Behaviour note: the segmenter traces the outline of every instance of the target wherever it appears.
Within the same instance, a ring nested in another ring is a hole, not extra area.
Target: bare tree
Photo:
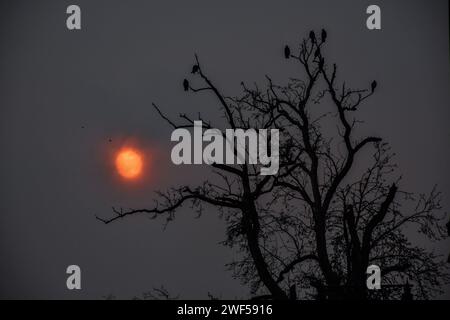
[[[167,222],[174,220],[177,208],[189,203],[201,213],[206,205],[219,211],[227,227],[226,238],[222,244],[238,249],[237,259],[228,265],[238,279],[250,286],[255,299],[285,299],[307,298],[334,299],[400,298],[408,289],[411,297],[428,298],[438,293],[449,280],[444,258],[409,241],[406,234],[419,232],[431,241],[441,240],[445,235],[440,208],[440,194],[434,187],[428,195],[417,195],[401,190],[389,146],[379,136],[356,137],[356,129],[360,122],[356,116],[360,107],[376,92],[378,84],[375,80],[366,89],[353,89],[338,79],[337,64],[329,64],[324,55],[327,34],[323,29],[319,38],[313,31],[300,44],[297,51],[285,46],[284,57],[294,62],[300,73],[299,78],[292,78],[284,85],[277,84],[268,76],[264,87],[242,85],[242,93],[238,96],[227,96],[210,80],[196,55],[192,73],[199,85],[194,87],[186,78],[183,82],[184,89],[193,93],[209,93],[216,97],[227,127],[233,129],[266,129],[275,128],[280,130],[280,169],[276,175],[259,176],[259,165],[246,163],[239,165],[211,164],[214,177],[196,186],[185,185],[160,193],[153,208],[126,210],[114,210],[115,215],[109,219],[97,218],[107,224],[134,214],[146,214],[153,218],[164,216]],[[383,286],[388,289],[377,295],[369,294],[366,288],[366,268],[372,264],[380,265],[383,273]],[[194,127],[194,118],[181,113],[179,124],[168,118],[157,105],[153,104],[157,112],[175,129]],[[198,115],[208,128],[216,127]]]

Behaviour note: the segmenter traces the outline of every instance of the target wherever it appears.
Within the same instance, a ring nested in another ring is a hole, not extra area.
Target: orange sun
[[[137,178],[142,173],[143,162],[142,157],[140,153],[133,149],[128,148],[120,151],[117,156],[115,162],[118,173],[123,177],[129,179]]]

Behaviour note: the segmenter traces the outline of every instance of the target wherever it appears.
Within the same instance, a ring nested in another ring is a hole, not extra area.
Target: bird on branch
[[[286,59],[289,59],[291,54],[291,53],[290,49],[288,45],[286,45],[284,49],[284,55]]]
[[[189,81],[186,79],[183,80],[183,85],[184,91],[188,91],[189,89]]]

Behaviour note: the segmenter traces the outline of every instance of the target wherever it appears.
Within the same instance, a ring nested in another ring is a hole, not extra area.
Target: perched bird
[[[198,65],[194,65],[192,68],[192,72],[190,73],[194,74],[198,72],[199,70],[199,66]]]
[[[288,45],[286,45],[284,49],[284,55],[286,59],[289,59],[291,54],[291,53],[290,49]]]
[[[374,80],[371,84],[371,89],[373,93],[374,91],[377,86],[377,82]]]
[[[183,85],[184,91],[188,91],[189,89],[189,81],[186,79],[183,80]]]
[[[322,28],[321,37],[322,42],[325,42],[327,35],[326,31],[323,29]]]
[[[313,30],[311,30],[309,34],[310,40],[311,38],[312,43],[315,43],[316,39],[315,34]]]

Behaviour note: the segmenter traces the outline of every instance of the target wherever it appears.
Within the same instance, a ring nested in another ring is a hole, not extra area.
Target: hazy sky
[[[111,206],[138,207],[152,206],[155,190],[198,181],[200,168],[173,166],[170,161],[170,127],[158,117],[150,104],[155,101],[168,114],[205,112],[205,116],[217,117],[217,103],[211,97],[184,93],[180,82],[190,72],[195,52],[199,55],[204,69],[226,94],[238,94],[240,81],[263,83],[265,73],[280,81],[298,75],[295,66],[283,60],[282,49],[286,43],[293,46],[312,29],[326,28],[328,32],[327,56],[337,64],[349,84],[366,85],[376,78],[380,89],[361,112],[367,131],[383,137],[392,145],[406,189],[427,193],[435,183],[440,186],[445,210],[450,209],[449,94],[449,36],[447,1],[237,1],[32,1],[2,0],[0,4],[0,260],[0,298],[98,298],[110,294],[127,299],[161,285],[184,298],[207,298],[208,291],[222,298],[246,297],[250,291],[233,278],[223,265],[233,259],[234,252],[217,244],[224,239],[224,225],[214,210],[207,210],[200,220],[187,208],[180,210],[177,220],[163,232],[161,222],[137,216],[109,225],[95,221],[95,215],[110,216]],[[124,183],[114,172],[113,154],[130,142],[150,155],[150,168],[139,183]],[[82,9],[82,31],[69,31],[66,27],[66,6],[77,3]],[[75,263],[82,268],[82,291],[67,291],[65,268]],[[382,11],[382,30],[370,31],[365,27],[366,9],[369,4],[378,4]]]

